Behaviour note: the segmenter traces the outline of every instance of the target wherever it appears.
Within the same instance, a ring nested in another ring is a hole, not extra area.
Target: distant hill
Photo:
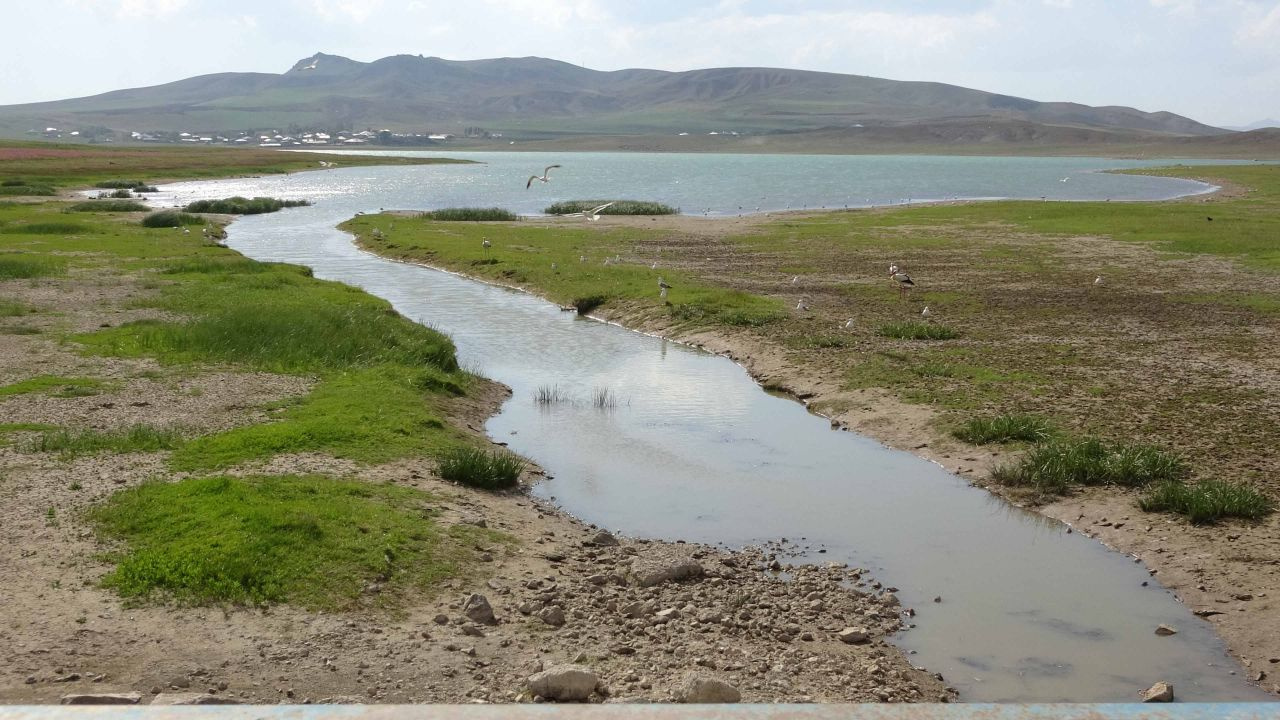
[[[1232,126],[1225,128],[1237,131],[1248,131],[1271,128],[1280,128],[1280,120],[1269,119],[1260,120],[1241,126]]]
[[[86,98],[0,107],[0,133],[17,136],[32,128],[95,127],[119,131],[221,133],[270,128],[423,130],[459,134],[468,126],[523,140],[604,134],[670,135],[718,132],[749,134],[848,130],[895,134],[893,128],[937,125],[976,134],[986,122],[1000,123],[1002,133],[1113,133],[1168,137],[1210,136],[1228,132],[1169,112],[1147,112],[1120,106],[1094,107],[1069,102],[1042,102],[932,82],[908,82],[853,75],[771,68],[721,68],[674,72],[638,69],[603,72],[538,57],[458,61],[402,54],[367,63],[321,53],[300,61],[284,74],[221,72],[151,87],[115,91]]]

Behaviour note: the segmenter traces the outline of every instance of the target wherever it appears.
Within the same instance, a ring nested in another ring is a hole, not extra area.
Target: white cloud
[[[80,9],[85,10],[110,13],[117,18],[159,18],[175,14],[185,9],[188,4],[188,0],[66,0],[67,4]]]
[[[381,10],[382,0],[311,0],[311,6],[317,15],[328,21],[335,22],[348,22],[363,23],[373,15]]]

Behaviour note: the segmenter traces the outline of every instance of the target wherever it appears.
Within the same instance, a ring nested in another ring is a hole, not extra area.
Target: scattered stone
[[[599,678],[595,674],[575,665],[567,664],[553,667],[530,676],[527,681],[531,692],[544,698],[562,701],[583,701],[588,699],[599,683]]]
[[[718,679],[696,673],[688,673],[675,692],[676,700],[683,703],[705,704],[714,703],[736,703],[741,701],[741,692],[734,687]]]
[[[704,576],[705,570],[701,565],[690,557],[645,557],[635,561],[632,566],[632,577],[635,584],[641,587],[654,587],[663,583]]]
[[[497,621],[490,603],[484,595],[472,593],[466,600],[463,607],[463,614],[468,618],[476,622],[489,625],[496,625]]]
[[[461,629],[461,631],[464,636],[479,637],[485,637],[484,632],[478,627],[474,625],[464,625]]]
[[[566,621],[565,615],[561,607],[553,605],[545,608],[536,615],[542,622],[555,627],[559,627],[564,625]]]
[[[1173,687],[1169,684],[1164,682],[1157,682],[1142,694],[1142,702],[1146,703],[1153,702],[1172,702],[1174,699]]]
[[[141,699],[141,694],[137,692],[129,692],[125,693],[70,694],[61,696],[60,704],[65,705],[130,705],[139,703]]]
[[[655,617],[658,623],[666,623],[671,621],[680,617],[680,611],[675,608],[668,608],[658,612]]]
[[[616,537],[607,531],[601,530],[594,535],[588,542],[593,545],[601,547],[617,546],[620,544]]]
[[[645,604],[637,601],[623,605],[619,608],[618,612],[626,617],[634,619],[643,617],[646,613],[646,609]]]
[[[447,625],[449,621],[448,616],[442,613],[437,615],[433,618],[433,622],[439,625]]]
[[[1165,624],[1159,624],[1155,630],[1155,634],[1161,636],[1170,636],[1178,633],[1178,631],[1174,628]]]
[[[842,642],[848,644],[858,644],[867,642],[869,638],[867,630],[859,627],[848,627],[838,632],[838,639]]]

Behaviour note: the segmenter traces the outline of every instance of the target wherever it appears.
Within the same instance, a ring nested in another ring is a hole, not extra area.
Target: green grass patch
[[[1108,444],[1096,438],[1056,441],[1034,446],[1017,460],[996,468],[992,475],[996,482],[1008,486],[1033,488],[1037,491],[1062,494],[1073,485],[1111,485],[1129,487],[1144,487],[1157,482],[1181,480],[1189,474],[1189,469],[1180,458],[1161,449],[1146,445]]]
[[[57,453],[66,458],[109,452],[120,454],[138,452],[151,452],[176,449],[183,441],[182,433],[173,428],[159,428],[139,424],[124,428],[104,431],[92,429],[59,429],[46,431],[30,445],[29,451]]]
[[[1246,485],[1213,480],[1203,480],[1192,485],[1174,481],[1165,481],[1149,493],[1141,497],[1138,502],[1141,509],[1150,512],[1167,512],[1185,516],[1194,524],[1212,524],[1223,518],[1259,519],[1274,511],[1275,503],[1270,497]]]
[[[877,334],[883,337],[914,340],[946,340],[958,338],[960,333],[953,329],[943,325],[918,321],[907,321],[909,322],[890,323],[880,326],[877,330]]]
[[[51,196],[56,195],[56,189],[48,185],[4,185],[0,187],[0,196]]]
[[[0,298],[0,317],[19,317],[37,312],[36,309],[21,302],[5,298]]]
[[[454,449],[441,458],[437,472],[444,479],[487,490],[497,490],[515,487],[525,466],[525,461],[513,454],[505,451],[464,447]]]
[[[239,196],[215,200],[201,200],[190,203],[183,208],[189,213],[210,213],[244,215],[259,214],[275,212],[285,208],[309,206],[311,201],[303,200],[288,200],[265,197],[246,198]]]
[[[539,223],[518,223],[494,225],[444,224],[418,218],[395,217],[396,229],[394,241],[372,230],[386,226],[392,217],[364,215],[344,223],[341,227],[357,235],[363,247],[390,257],[448,267],[505,284],[514,283],[543,293],[562,306],[573,305],[584,313],[612,303],[641,304],[669,313],[675,320],[691,325],[761,326],[787,316],[782,301],[700,281],[678,272],[653,267],[657,257],[619,257],[618,248],[632,249],[648,232],[641,228],[605,227],[589,223],[569,227]],[[666,302],[659,297],[659,276],[672,286]],[[482,239],[490,239],[492,247],[483,248]]]
[[[74,204],[66,208],[66,212],[143,212],[148,210],[148,206],[133,200],[94,200]]]
[[[135,190],[141,192],[156,192],[155,188],[141,181],[135,180],[126,180],[116,179],[114,180],[105,180],[94,183],[94,187],[105,189],[118,189]]]
[[[206,221],[201,217],[173,210],[164,210],[151,213],[142,219],[141,223],[144,227],[153,228],[179,227],[186,225],[203,225]]]
[[[419,217],[436,221],[515,221],[520,219],[516,213],[499,207],[457,207],[453,208],[447,208],[421,213]]]
[[[461,436],[448,426],[430,398],[434,394],[460,394],[463,390],[461,375],[449,375],[432,368],[412,369],[386,364],[373,369],[348,372],[321,382],[308,396],[280,405],[277,420],[191,439],[174,453],[169,463],[177,470],[222,469],[280,454],[314,452],[367,463],[378,463],[412,455],[440,455],[457,446]]]
[[[477,553],[475,545],[505,539],[492,531],[466,526],[443,529],[436,521],[435,497],[417,490],[312,476],[194,478],[176,483],[150,483],[117,493],[88,515],[103,537],[120,542],[124,549],[114,555],[117,566],[102,582],[126,598],[197,605],[289,603],[316,610],[338,610],[356,605],[371,582],[382,586],[376,602],[390,605],[407,590],[422,590],[465,572]]]
[[[952,432],[953,436],[965,442],[980,445],[996,443],[1023,442],[1044,442],[1050,439],[1054,431],[1047,421],[1037,416],[1014,414],[1006,414],[993,417],[973,418]]]
[[[0,253],[0,280],[37,278],[57,276],[65,274],[67,263],[64,258],[46,255],[20,253]]]
[[[38,222],[34,223],[27,223],[5,227],[0,231],[6,234],[25,235],[70,235],[85,234],[93,232],[92,228],[85,224],[70,222]]]
[[[599,215],[671,215],[679,213],[679,209],[658,202],[627,200],[573,200],[557,202],[544,209],[544,213],[550,215],[560,215],[585,212],[606,204],[612,202],[610,206],[600,211]]]
[[[107,384],[98,378],[76,377],[66,377],[47,375],[42,375],[4,386],[0,386],[0,397],[31,393],[43,393],[62,398],[90,396],[99,394]]]

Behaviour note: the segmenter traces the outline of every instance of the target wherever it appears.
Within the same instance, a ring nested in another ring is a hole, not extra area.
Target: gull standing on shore
[[[543,183],[549,182],[549,170],[562,167],[558,164],[554,164],[546,167],[542,176],[532,175],[529,178],[526,185],[526,189],[530,188],[533,181],[537,180]]]

